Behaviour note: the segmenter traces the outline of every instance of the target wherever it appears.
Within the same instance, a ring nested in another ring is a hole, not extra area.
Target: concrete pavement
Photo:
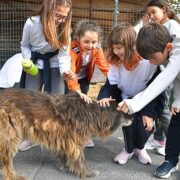
[[[124,144],[122,136],[121,127],[109,137],[105,140],[101,139],[94,139],[95,144],[95,148],[86,148],[85,153],[86,158],[89,163],[90,167],[94,169],[100,170],[100,175],[92,178],[87,178],[90,180],[158,180],[154,175],[155,170],[163,161],[165,157],[158,155],[153,151],[148,151],[152,159],[152,165],[143,165],[138,161],[137,157],[134,157],[128,161],[128,163],[124,165],[120,165],[113,162],[113,159],[118,152],[122,149]],[[14,161],[14,166],[18,173],[27,177],[27,180],[75,180],[79,178],[73,174],[66,172],[59,172],[55,167],[55,163],[54,163],[52,154],[46,150],[42,151],[40,147],[36,147],[26,152],[20,152],[15,156]],[[180,170],[172,174],[169,180],[180,180]],[[0,174],[0,180],[2,177]]]

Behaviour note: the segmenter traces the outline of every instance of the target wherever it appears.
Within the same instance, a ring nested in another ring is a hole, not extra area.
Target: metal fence
[[[133,3],[124,3],[120,1],[116,0],[115,1],[111,0],[73,0],[73,9],[72,28],[75,23],[82,19],[89,19],[96,20],[102,28],[103,32],[104,41],[103,42],[103,47],[105,46],[107,37],[109,33],[115,25],[121,22],[127,21],[134,25],[143,13],[137,8],[142,8],[142,5],[136,6],[136,9]],[[20,52],[20,43],[22,34],[23,26],[27,17],[31,16],[32,13],[37,9],[39,5],[38,1],[34,1],[30,3],[28,1],[5,0],[1,0],[0,3],[0,70],[3,65],[5,61],[13,55]],[[92,80],[91,93],[91,97],[95,97],[105,79],[104,75],[96,67]],[[95,83],[98,82],[98,86],[94,86],[93,84],[97,84]]]

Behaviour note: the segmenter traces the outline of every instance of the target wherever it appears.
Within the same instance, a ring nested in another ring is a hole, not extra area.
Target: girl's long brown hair
[[[44,35],[47,42],[52,45],[56,48],[60,48],[65,45],[65,46],[69,44],[70,40],[70,30],[71,26],[72,10],[72,0],[43,0],[39,10],[34,14],[36,15],[40,15],[41,20],[43,28]],[[62,22],[57,27],[55,23],[54,11],[55,11],[57,6],[62,6],[70,8],[70,9],[66,22]]]
[[[112,63],[118,61],[119,61],[119,57],[115,54],[114,55],[113,49],[113,45],[117,45],[120,44],[124,46],[125,48],[125,60],[128,61],[132,58],[135,52],[136,37],[136,33],[134,29],[131,25],[127,23],[123,23],[115,27],[111,32],[108,38],[107,56],[107,59]]]
[[[173,19],[179,23],[180,23],[180,20],[174,11],[173,11],[168,3],[168,1],[164,0],[150,0],[146,5],[146,10],[148,7],[155,6],[161,9],[165,9],[165,11],[167,14],[167,16],[169,19]]]

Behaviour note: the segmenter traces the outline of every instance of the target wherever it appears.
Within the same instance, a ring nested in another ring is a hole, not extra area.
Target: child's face
[[[114,54],[118,56],[120,61],[124,61],[125,53],[125,46],[120,44],[116,44],[118,45],[113,45],[112,47]]]
[[[150,6],[148,7],[147,8],[147,13],[149,17],[149,19],[151,22],[155,22],[163,24],[167,21],[167,16],[165,10],[160,8],[156,6]]]
[[[57,26],[61,23],[64,22],[66,22],[68,15],[68,14],[70,10],[70,8],[65,6],[60,5],[58,6],[57,7],[54,13],[55,17],[55,22]]]
[[[90,53],[93,49],[97,47],[98,41],[98,33],[93,31],[86,31],[84,35],[85,36],[78,37],[78,40],[80,44],[80,46],[84,53]]]
[[[164,51],[165,52],[158,52],[154,53],[150,59],[149,60],[149,61],[151,64],[160,65],[164,63],[168,58],[169,54],[169,49],[165,48]]]

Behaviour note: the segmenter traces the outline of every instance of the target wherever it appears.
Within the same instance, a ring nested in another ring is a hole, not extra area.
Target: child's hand
[[[179,108],[171,107],[171,110],[170,110],[173,115],[177,115],[175,114],[180,112],[180,109]]]
[[[80,95],[81,99],[82,99],[89,104],[92,103],[92,99],[90,97],[83,93],[79,90],[75,91]]]
[[[112,99],[111,97],[109,98],[104,98],[98,101],[97,103],[102,107],[110,106],[110,102],[109,104],[110,101],[115,101],[115,99]]]
[[[62,77],[64,80],[71,80],[75,78],[75,76],[73,72],[69,70],[70,71],[67,71],[63,72]]]
[[[153,118],[151,118],[147,116],[143,116],[142,118],[143,120],[143,124],[146,128],[144,129],[147,131],[151,131],[154,125]]]
[[[118,105],[117,110],[120,111],[125,112],[123,113],[128,113],[130,111],[127,105],[124,101],[121,101]]]

